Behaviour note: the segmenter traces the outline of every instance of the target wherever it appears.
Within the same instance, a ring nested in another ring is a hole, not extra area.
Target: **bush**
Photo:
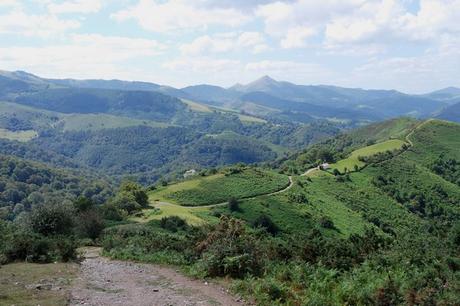
[[[93,240],[99,237],[105,226],[104,221],[100,213],[96,209],[92,209],[81,213],[78,215],[76,225],[76,231],[77,235],[81,238],[89,238]]]
[[[232,218],[222,217],[220,221],[198,245],[197,250],[200,257],[198,264],[199,268],[203,271],[206,276],[223,276],[228,275],[234,277],[240,278],[248,274],[257,275],[261,273],[263,265],[262,253],[257,238],[245,231],[245,225],[243,221]]]
[[[82,212],[87,211],[94,207],[95,204],[94,203],[92,200],[85,197],[79,197],[74,203],[74,208],[75,208],[77,212]]]
[[[30,215],[30,225],[32,230],[37,233],[41,234],[45,236],[62,234],[63,235],[67,235],[71,233],[74,224],[73,220],[74,212],[72,208],[66,205],[52,204],[44,204],[46,205],[37,206],[33,209]]]
[[[188,226],[185,220],[177,216],[170,216],[168,217],[163,217],[160,222],[160,226],[163,228],[168,230],[172,232],[176,232],[179,230],[185,230]]]
[[[125,193],[130,194],[134,196],[134,200],[142,207],[144,208],[148,206],[148,196],[143,187],[140,185],[134,182],[126,181],[121,184],[120,189],[120,193]]]
[[[325,217],[321,217],[319,221],[320,225],[324,228],[330,229],[334,229],[335,227],[335,226],[332,220],[328,217],[324,216]]]
[[[228,203],[228,207],[231,212],[235,212],[240,211],[239,202],[237,199],[232,197],[232,198],[229,199]]]
[[[69,261],[77,258],[76,250],[77,246],[74,240],[70,237],[62,236],[46,237],[37,233],[29,232],[31,231],[18,230],[7,237],[5,247],[2,251],[5,257],[7,262],[22,260],[33,262]]]
[[[257,217],[257,218],[252,224],[254,228],[262,228],[272,235],[276,235],[279,231],[279,229],[277,225],[272,221],[270,217],[264,214]]]

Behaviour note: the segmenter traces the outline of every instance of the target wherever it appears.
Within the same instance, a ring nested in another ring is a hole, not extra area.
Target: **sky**
[[[460,86],[460,0],[236,0],[0,0],[0,70],[24,70],[44,77],[85,79],[90,78],[138,80],[179,87],[198,84],[211,84],[227,87],[237,83],[247,83],[265,75],[299,84],[320,84],[379,89],[395,89],[410,93],[423,93],[449,86]]]

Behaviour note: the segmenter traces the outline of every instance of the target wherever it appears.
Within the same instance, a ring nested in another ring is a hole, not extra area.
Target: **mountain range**
[[[292,121],[297,121],[299,117],[306,117],[299,121],[304,122],[311,117],[316,118],[351,120],[376,121],[399,116],[410,116],[421,118],[436,116],[443,118],[450,112],[447,108],[460,103],[460,88],[451,87],[421,95],[406,94],[395,90],[369,90],[322,85],[299,85],[288,82],[278,81],[266,76],[245,85],[239,84],[226,88],[205,84],[178,88],[145,82],[135,82],[115,80],[102,80],[46,79],[24,72],[0,72],[0,98],[13,98],[16,102],[29,105],[33,104],[30,100],[36,100],[37,95],[44,96],[49,100],[62,100],[65,91],[67,107],[71,108],[72,103],[77,103],[81,112],[107,112],[109,102],[100,100],[101,95],[110,96],[115,90],[123,101],[128,99],[122,91],[132,91],[155,92],[154,98],[143,94],[142,100],[155,99],[166,99],[161,94],[180,99],[186,99],[213,106],[227,108],[259,116],[287,118]],[[86,106],[82,101],[94,98],[96,102]],[[131,106],[119,105],[126,108]],[[170,104],[174,100],[168,100]]]

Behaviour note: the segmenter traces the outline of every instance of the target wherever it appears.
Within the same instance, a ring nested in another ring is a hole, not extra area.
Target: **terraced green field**
[[[339,170],[339,171],[344,173],[345,169],[353,170],[355,165],[362,168],[365,164],[357,158],[362,157],[371,156],[381,152],[389,151],[399,149],[406,143],[401,140],[397,139],[393,139],[389,140],[369,146],[353,151],[349,157],[331,165],[331,168]]]
[[[215,204],[227,201],[231,197],[239,199],[275,192],[289,186],[289,180],[287,176],[279,174],[275,172],[251,168],[246,168],[240,172],[226,175],[222,174],[218,174],[206,177],[202,177],[189,180],[160,189],[151,193],[151,199],[163,201],[186,206],[198,206]]]

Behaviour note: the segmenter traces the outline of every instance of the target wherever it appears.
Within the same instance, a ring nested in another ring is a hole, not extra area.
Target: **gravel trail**
[[[112,260],[99,256],[100,248],[87,248],[85,259],[81,264],[81,271],[72,288],[70,305],[91,305],[97,306],[101,305],[148,306],[185,305],[189,306],[200,305],[243,305],[221,287],[214,284],[208,284],[202,281],[190,279],[178,273],[172,269],[154,265]]]

